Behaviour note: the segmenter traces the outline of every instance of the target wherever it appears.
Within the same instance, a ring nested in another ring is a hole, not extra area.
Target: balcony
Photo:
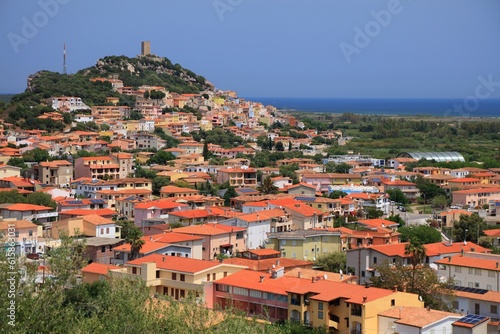
[[[357,316],[361,317],[362,315],[362,309],[360,308],[354,308],[352,309],[351,310],[351,315],[356,316]]]

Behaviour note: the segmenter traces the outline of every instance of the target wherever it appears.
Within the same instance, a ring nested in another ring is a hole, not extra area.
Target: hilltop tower
[[[67,74],[66,59],[66,45],[64,42],[63,51],[63,74]]]
[[[150,41],[142,41],[141,44],[141,55],[143,56],[150,55],[151,53],[150,45]]]

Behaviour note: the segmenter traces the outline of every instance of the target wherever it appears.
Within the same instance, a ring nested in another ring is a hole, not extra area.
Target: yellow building
[[[129,275],[133,277],[140,277],[150,289],[151,292],[163,295],[167,295],[177,300],[187,297],[189,293],[194,293],[198,295],[202,295],[205,283],[214,281],[245,269],[247,267],[229,264],[217,261],[207,261],[181,257],[156,254],[151,254],[126,263],[124,268],[119,271],[113,271],[113,275]],[[204,298],[212,298],[212,295],[204,295]]]
[[[266,248],[280,251],[283,257],[295,259],[314,261],[321,255],[333,252],[338,252],[342,251],[341,234],[339,231],[315,230],[301,230],[286,232],[267,233],[269,242],[266,244]]]
[[[378,313],[396,306],[404,306],[423,307],[424,303],[420,301],[418,295],[409,293],[344,283],[331,282],[321,277],[313,277],[311,283],[292,287],[287,290],[289,298],[289,319],[306,322],[315,327],[325,327],[332,333],[378,333]]]

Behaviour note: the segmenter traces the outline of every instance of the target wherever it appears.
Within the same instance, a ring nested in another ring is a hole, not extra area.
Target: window
[[[454,268],[454,272],[459,273],[461,273],[461,267],[459,267],[455,266]]]
[[[223,275],[223,277],[227,277],[227,272],[224,272]]]
[[[472,275],[474,270],[472,269],[474,268],[468,268],[468,274],[471,275]]]
[[[495,272],[493,271],[488,271],[488,277],[495,277]]]
[[[183,298],[185,297],[185,290],[181,289],[180,292],[180,297]]]
[[[498,310],[497,305],[490,305],[490,313],[497,315],[496,314],[498,313]]]
[[[177,273],[172,273],[172,280],[177,280]]]
[[[260,300],[261,296],[261,291],[254,290],[250,290],[250,297],[259,298]]]
[[[296,258],[296,252],[292,252],[291,256],[293,260],[294,259]]]
[[[475,282],[474,285],[475,288],[479,288],[480,286],[481,285],[477,282]]]
[[[101,248],[101,252],[104,253],[106,251],[105,246],[102,246]]]
[[[185,274],[180,274],[180,281],[185,281]]]
[[[106,234],[109,234],[109,227],[107,227],[106,230]]]
[[[297,245],[297,241],[296,240],[292,240],[292,246],[296,246]]]
[[[391,306],[395,306],[395,299],[392,299],[391,302]]]
[[[318,319],[323,319],[323,311],[318,311]]]
[[[29,236],[32,237],[33,235],[33,230],[29,230]]]
[[[364,277],[365,277],[365,271],[361,271],[361,276]]]
[[[207,274],[207,275],[206,279],[208,283],[210,280],[210,274]]]
[[[244,296],[248,295],[248,290],[243,288],[235,287],[233,287],[233,293],[239,295],[244,295]]]
[[[280,241],[281,245],[286,245],[286,240],[282,240]]]
[[[225,285],[223,285],[217,284],[216,287],[216,291],[227,292],[229,292],[229,286]]]
[[[457,301],[453,301],[452,303],[452,307],[455,309],[459,309],[459,302]]]
[[[213,273],[212,277],[212,281],[213,279],[215,282],[216,278],[216,273]]]
[[[15,231],[15,237],[19,237],[19,231]]]
[[[477,268],[476,267],[474,274],[480,276],[481,276],[481,269]]]
[[[160,278],[160,271],[158,270],[156,270],[156,278]]]
[[[468,282],[468,287],[472,287],[471,288],[473,287],[473,282]]]
[[[476,303],[474,305],[474,314],[480,314],[480,304]]]
[[[373,259],[373,263],[376,264],[377,264],[377,257],[374,257]]]
[[[492,290],[492,285],[486,285],[486,289],[488,290]]]
[[[137,268],[136,267],[132,267],[132,274],[137,274]]]
[[[318,310],[321,311],[323,310],[323,304],[324,303],[320,302],[318,304]]]

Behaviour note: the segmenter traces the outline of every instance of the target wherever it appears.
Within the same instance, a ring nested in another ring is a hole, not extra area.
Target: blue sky
[[[15,93],[25,90],[27,76],[39,70],[62,71],[62,48],[65,41],[67,46],[67,67],[69,73],[94,65],[98,58],[108,55],[138,55],[141,40],[150,40],[153,54],[165,57],[207,78],[218,88],[236,90],[240,96],[279,97],[330,97],[351,98],[446,97],[461,98],[475,94],[475,89],[481,82],[479,77],[492,79],[489,97],[500,98],[500,0],[392,0],[388,1],[324,0],[151,0],[144,1],[116,0],[45,0],[35,1],[1,0],[0,8],[0,93]]]

